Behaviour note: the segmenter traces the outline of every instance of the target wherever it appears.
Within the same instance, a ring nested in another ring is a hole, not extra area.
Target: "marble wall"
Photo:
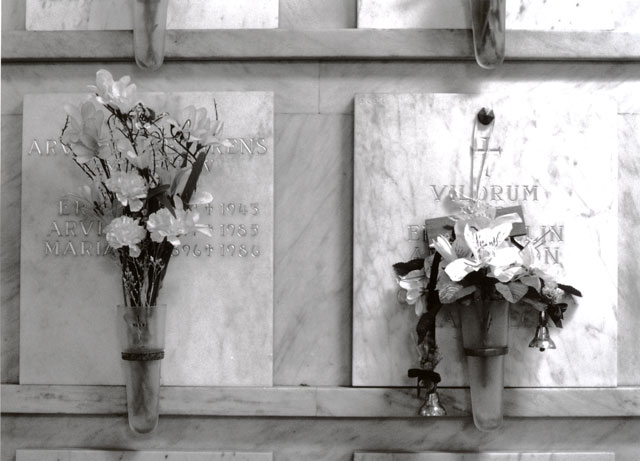
[[[356,26],[356,0],[278,0],[278,27],[286,29],[327,29],[352,28]],[[25,30],[27,2],[23,0],[2,0],[2,29],[6,31],[13,30]]]
[[[57,63],[5,64],[2,69],[2,177],[0,235],[1,378],[3,383],[19,382],[19,269],[22,102],[25,93],[80,92],[98,69],[107,66],[116,75],[130,74],[150,91],[273,91],[275,95],[275,228],[274,385],[342,386],[351,384],[353,124],[353,95],[364,92],[468,92],[493,91],[526,92],[543,97],[548,90],[577,89],[608,92],[618,103],[624,124],[624,139],[635,139],[635,152],[640,151],[640,117],[635,114],[640,106],[640,63],[508,63],[495,72],[485,72],[470,62],[169,62],[157,74],[145,74],[130,63]],[[395,451],[598,450],[615,451],[619,461],[636,461],[640,452],[637,435],[640,431],[640,420],[624,418],[582,419],[550,418],[506,419],[503,429],[488,435],[477,431],[470,418],[414,419],[371,419],[162,417],[157,431],[150,437],[137,437],[128,430],[125,416],[2,415],[2,460],[14,460],[16,448],[78,448],[133,450],[273,451],[276,461],[310,460],[351,461],[355,451]],[[640,294],[634,276],[640,269],[640,244],[632,231],[618,240],[621,255],[619,304],[618,385],[640,385],[639,342],[640,316],[634,314]],[[296,29],[356,27],[356,0],[280,0],[279,27]],[[619,202],[625,227],[640,225],[638,178],[640,166],[632,151],[619,165],[621,190]],[[2,30],[25,30],[25,7],[22,0],[2,1]],[[318,193],[307,194],[307,184],[312,184]]]
[[[637,203],[632,199],[637,192],[637,177],[638,115],[640,87],[640,64],[580,63],[508,63],[496,72],[488,73],[468,63],[168,63],[160,74],[144,74],[129,63],[107,65],[117,75],[130,74],[150,91],[188,90],[266,90],[275,92],[275,151],[275,236],[274,385],[349,385],[351,381],[351,307],[352,227],[353,97],[358,92],[478,92],[482,90],[524,92],[542,97],[548,91],[575,89],[607,93],[617,101],[625,128],[624,137],[634,142],[619,164],[622,191],[620,197],[622,227],[631,229],[640,221]],[[69,64],[13,64],[2,67],[2,110],[2,382],[18,382],[19,255],[22,101],[24,94],[40,91],[45,85],[47,92],[80,92],[102,64]],[[638,297],[633,275],[637,271],[640,251],[633,232],[620,234],[621,263],[618,319],[622,329],[618,339],[618,385],[640,384],[640,368],[626,365],[637,361],[638,338],[628,333],[640,328],[640,317],[634,314]],[[322,195],[302,194],[308,184],[322,184]]]
[[[470,418],[405,419],[399,418],[376,419],[372,418],[341,419],[287,418],[245,418],[161,417],[157,430],[151,437],[137,437],[128,430],[125,416],[30,416],[2,415],[2,460],[12,461],[17,448],[32,448],[65,449],[71,447],[81,447],[100,450],[115,448],[119,450],[224,451],[258,452],[273,451],[275,461],[352,461],[355,452],[408,452],[442,451],[462,452],[529,451],[577,451],[616,452],[616,461],[637,461],[640,451],[638,436],[640,432],[640,419],[611,418],[595,419],[540,418],[506,419],[502,429],[487,434],[477,430]]]
[[[28,450],[17,450],[16,461],[49,461],[54,459],[62,461],[174,461],[272,461],[273,457],[271,453],[214,452],[176,451],[127,451],[103,450]]]
[[[126,0],[85,0],[81,2],[74,0],[26,0],[26,30],[127,30],[133,28],[133,2]],[[221,0],[182,0],[182,2],[168,2],[167,29],[253,29],[278,27],[278,0],[268,0],[257,3],[251,0],[236,0],[232,2]]]
[[[356,453],[354,456],[354,461],[614,461],[615,457],[614,453],[561,452],[551,453],[509,452],[481,453],[483,454],[470,453],[422,452],[424,453]]]
[[[633,31],[640,17],[640,8],[635,0],[620,0],[609,2],[604,2],[597,0],[556,0],[552,2],[541,2],[537,0],[511,0],[506,3],[506,17],[505,21],[507,30],[544,30],[567,31],[604,30]],[[380,28],[384,29],[403,28],[458,29],[471,27],[471,16],[467,0],[442,1],[438,0],[409,1],[405,0],[359,0],[357,20],[359,28]]]

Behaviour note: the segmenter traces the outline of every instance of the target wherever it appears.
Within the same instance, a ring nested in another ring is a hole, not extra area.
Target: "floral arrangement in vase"
[[[436,340],[436,316],[443,304],[459,304],[464,351],[467,358],[475,422],[479,428],[489,430],[498,427],[502,420],[502,358],[508,351],[508,304],[524,303],[538,312],[538,327],[536,335],[529,345],[542,351],[556,347],[548,334],[548,318],[561,329],[563,316],[571,296],[582,296],[576,288],[559,282],[562,272],[559,264],[547,265],[542,262],[536,249],[537,241],[514,231],[514,224],[522,223],[522,218],[518,212],[507,212],[475,197],[458,197],[458,202],[463,204],[457,214],[450,216],[446,234],[438,235],[431,240],[427,257],[398,263],[393,266],[399,288],[398,298],[404,303],[414,305],[418,318],[416,344],[420,359],[420,368],[409,369],[409,376],[418,378],[418,387],[425,387],[428,398],[421,410],[422,415],[443,415],[444,411],[437,399],[436,388],[441,379],[435,368],[441,359]],[[483,128],[494,123],[493,113],[489,118],[484,108],[478,115],[476,123]],[[487,381],[487,369],[494,369],[499,376],[500,386],[492,386]],[[473,383],[476,376],[473,370],[480,367],[484,369],[482,383]],[[492,402],[499,401],[499,414],[492,414]],[[481,168],[477,185],[486,172]]]
[[[207,204],[213,200],[211,193],[196,188],[207,156],[214,147],[229,144],[219,137],[223,127],[216,110],[215,119],[211,121],[205,108],[186,107],[177,119],[158,112],[144,104],[137,95],[136,87],[126,75],[116,82],[107,70],[99,70],[96,75],[96,85],[89,87],[94,93],[79,106],[65,105],[67,116],[60,139],[75,163],[86,175],[88,182],[81,186],[76,197],[84,214],[103,223],[106,240],[120,268],[124,302],[119,308],[119,316],[123,321],[122,358],[133,367],[127,378],[130,424],[135,431],[147,432],[157,425],[157,395],[129,398],[129,388],[156,389],[159,385],[159,360],[163,357],[164,309],[157,308],[159,295],[174,248],[179,245],[181,237],[196,233],[212,236],[209,225],[199,223],[199,215],[194,206]],[[144,414],[142,423],[137,424],[131,410],[136,407]]]

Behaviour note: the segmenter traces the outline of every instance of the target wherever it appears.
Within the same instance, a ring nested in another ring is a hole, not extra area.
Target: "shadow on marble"
[[[1,383],[17,383],[19,375],[19,328],[20,306],[20,260],[21,192],[21,160],[22,116],[3,116],[1,129],[2,147],[1,170],[2,178],[1,182],[0,253],[0,300],[1,318],[0,322],[2,342],[1,348]]]
[[[577,90],[606,93],[616,100],[620,113],[640,113],[640,63],[596,63],[508,62],[498,69],[488,72],[471,62],[431,62],[427,63],[399,62],[353,62],[345,63],[320,63],[320,113],[353,113],[354,93],[479,93],[530,94],[540,100],[549,100],[549,94]]]
[[[140,69],[133,63],[6,64],[2,66],[2,115],[15,115],[22,114],[22,101],[25,94],[34,93],[79,93],[87,91],[87,86],[95,81],[95,72],[102,68],[106,68],[117,78],[127,74],[137,83],[139,91],[159,92],[174,91],[186,92],[193,91],[273,91],[275,95],[275,113],[318,113],[318,63],[232,62],[168,62],[163,65],[162,72],[151,74]]]
[[[279,27],[283,29],[331,29],[356,28],[356,0],[280,0]]]
[[[25,30],[26,4],[25,0],[4,0],[1,2],[2,16],[2,31]]]

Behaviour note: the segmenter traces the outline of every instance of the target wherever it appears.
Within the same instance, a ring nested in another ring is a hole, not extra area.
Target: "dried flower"
[[[557,283],[551,282],[547,282],[544,287],[542,287],[541,293],[544,298],[551,304],[556,304],[560,303],[564,295],[564,291],[558,287]]]
[[[140,103],[135,106],[133,113],[134,126],[138,129],[146,129],[150,128],[151,124],[156,120],[156,112]]]

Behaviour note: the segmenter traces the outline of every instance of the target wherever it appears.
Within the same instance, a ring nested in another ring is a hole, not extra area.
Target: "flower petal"
[[[213,195],[206,191],[196,191],[192,196],[189,205],[202,205],[207,204],[213,201]]]
[[[454,261],[458,258],[453,249],[450,243],[446,238],[441,235],[440,234],[432,244],[435,249],[442,257],[448,264]]]
[[[421,316],[425,311],[426,313],[426,307],[425,303],[424,296],[420,296],[416,303],[415,304],[415,312],[417,316]]]
[[[452,281],[456,282],[461,280],[468,274],[477,270],[481,267],[481,264],[475,261],[468,258],[459,258],[446,266],[445,271]]]

